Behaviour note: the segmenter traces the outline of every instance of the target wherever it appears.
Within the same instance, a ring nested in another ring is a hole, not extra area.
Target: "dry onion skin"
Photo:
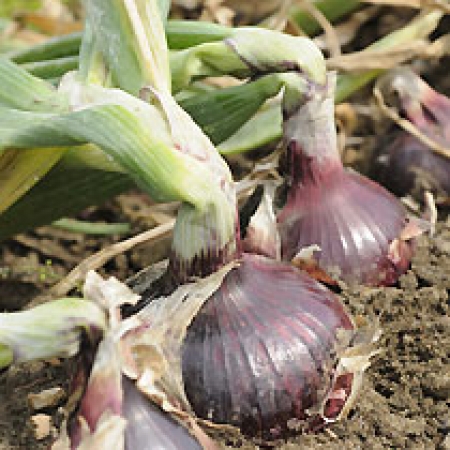
[[[88,450],[97,449],[134,450],[138,449],[147,450],[214,450],[213,444],[202,446],[183,424],[161,409],[148,394],[140,390],[136,380],[128,377],[133,371],[130,367],[134,367],[132,352],[128,346],[124,336],[140,327],[141,323],[132,318],[127,321],[121,319],[119,309],[123,304],[135,304],[140,297],[115,278],[104,280],[94,272],[89,271],[84,288],[84,294],[90,298],[107,313],[109,325],[99,345],[87,347],[78,356],[78,367],[72,383],[68,414],[67,428],[51,448],[55,450],[71,449]]]

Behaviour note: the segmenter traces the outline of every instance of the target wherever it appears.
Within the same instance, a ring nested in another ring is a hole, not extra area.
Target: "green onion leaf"
[[[93,302],[74,298],[64,298],[41,305],[29,310],[18,312],[0,314],[0,369],[14,363],[56,357],[69,357],[75,355],[79,350],[83,333],[97,340],[107,327],[105,312]]]

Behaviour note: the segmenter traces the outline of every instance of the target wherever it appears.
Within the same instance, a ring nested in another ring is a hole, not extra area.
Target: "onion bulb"
[[[377,160],[371,175],[398,195],[412,194],[422,199],[424,190],[447,196],[450,194],[450,162],[449,158],[433,151],[428,145],[404,130],[397,130],[396,137],[387,145],[382,145],[377,153]],[[445,148],[450,148],[450,99],[434,90],[417,75],[406,69],[401,69],[392,72],[379,84],[398,94],[400,102],[400,108],[404,116],[424,135]]]
[[[60,436],[57,448],[67,448],[83,450],[99,449],[132,450],[202,450],[203,446],[196,439],[185,427],[156,405],[153,398],[141,390],[136,379],[130,379],[127,374],[133,373],[130,367],[134,367],[131,356],[133,352],[124,340],[124,331],[131,332],[140,324],[133,321],[125,322],[120,318],[119,307],[127,303],[132,305],[140,298],[127,287],[114,278],[104,280],[94,272],[89,272],[84,288],[84,294],[108,313],[108,326],[103,337],[98,346],[86,346],[77,358],[77,370],[72,383],[72,393],[69,405],[70,419],[68,425],[68,433]],[[204,447],[211,450],[216,448],[212,446]]]
[[[86,433],[80,427],[80,419],[90,431],[95,438],[95,443],[101,442],[102,448],[122,448],[126,450],[202,450],[202,446],[189,433],[185,428],[156,406],[138,389],[133,381],[129,380],[126,376],[122,376],[120,401],[118,402],[109,388],[107,378],[103,383],[103,387],[97,386],[86,393],[83,398],[77,416],[78,423],[74,420],[71,430],[71,449],[89,448],[90,441],[86,441]],[[123,425],[118,427],[110,417],[109,419],[113,426],[104,419],[112,411],[116,413],[115,422],[123,421]],[[102,427],[108,427],[112,436],[99,437]],[[115,409],[111,408],[113,403],[117,405]],[[120,440],[122,447],[118,447]]]
[[[290,182],[286,204],[279,213],[278,220],[282,246],[282,259],[291,260],[303,267],[325,272],[334,279],[340,278],[346,281],[374,285],[393,285],[400,275],[407,270],[412,253],[411,233],[403,233],[409,222],[399,200],[379,185],[356,173],[343,168],[337,146],[333,101],[334,79],[330,77],[327,91],[317,95],[298,110],[295,114],[288,118],[285,124],[285,134],[288,146]],[[303,252],[309,248],[313,248],[312,256],[305,258]]]
[[[293,423],[295,429],[308,429],[335,419],[340,416],[353,392],[357,371],[346,372],[340,365],[340,357],[351,344],[354,329],[351,319],[336,296],[320,284],[291,265],[278,262],[263,256],[243,254],[238,265],[227,274],[218,290],[207,300],[188,328],[182,347],[182,368],[185,392],[193,409],[199,417],[219,423],[231,424],[239,427],[243,433],[268,439],[278,438],[288,434]]]
[[[141,393],[132,381],[123,376],[122,384],[124,393],[123,412],[124,418],[128,421],[125,430],[125,450],[201,450],[202,448],[199,443],[195,440],[183,426],[179,424],[167,414],[163,412]]]

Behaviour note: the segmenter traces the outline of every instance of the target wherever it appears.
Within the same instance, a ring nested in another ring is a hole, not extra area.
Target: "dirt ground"
[[[277,443],[275,448],[286,450],[299,449],[450,449],[450,317],[449,313],[450,269],[450,219],[439,223],[436,237],[421,239],[410,271],[400,279],[398,286],[390,288],[361,288],[343,291],[342,297],[352,313],[379,321],[383,332],[379,345],[380,350],[367,374],[359,399],[347,420],[332,426],[326,431],[316,435],[301,436],[287,442]],[[0,449],[45,449],[56,434],[61,420],[61,409],[66,399],[65,394],[58,400],[57,405],[34,411],[28,402],[29,395],[53,387],[60,387],[66,392],[72,369],[71,361],[55,360],[12,367],[0,374]],[[7,310],[19,309],[63,274],[73,264],[63,260],[63,253],[56,257],[25,245],[31,239],[42,239],[47,229],[4,243],[0,251],[3,271],[0,283],[0,309]],[[54,239],[53,254],[59,247],[66,250],[65,257],[91,253],[100,245],[112,242],[117,238],[89,238],[81,240],[64,232]],[[123,278],[148,259],[152,249],[145,247],[122,256],[108,264],[107,271]],[[36,439],[32,417],[39,414],[50,415],[49,435],[41,440]],[[226,448],[258,449],[258,445],[235,438]],[[117,203],[109,207],[117,209]]]

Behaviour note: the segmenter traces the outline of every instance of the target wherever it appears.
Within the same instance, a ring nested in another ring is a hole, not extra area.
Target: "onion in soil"
[[[408,220],[404,209],[399,200],[379,185],[360,175],[343,167],[337,147],[336,129],[334,123],[334,79],[330,76],[328,89],[308,102],[286,120],[285,133],[288,147],[290,183],[286,203],[278,215],[278,220],[282,246],[282,257],[312,271],[323,271],[335,278],[340,278],[349,283],[360,283],[370,285],[390,285],[395,283],[400,275],[407,270],[413,250],[410,233],[404,233]],[[317,249],[312,258],[304,259],[301,252],[310,247]]]
[[[219,423],[236,425],[246,434],[267,439],[280,438],[290,432],[289,427],[295,422],[295,429],[312,429],[338,418],[354,391],[359,374],[347,370],[339,363],[343,352],[351,345],[354,329],[351,319],[336,296],[310,277],[289,264],[282,264],[262,256],[243,254],[239,265],[228,273],[219,289],[207,301],[189,326],[182,348],[182,369],[186,394],[194,410],[199,417]]]
[[[447,196],[450,194],[450,160],[447,156],[437,153],[422,141],[406,131],[402,129],[396,132],[395,136],[391,136],[391,143],[382,142],[377,152],[377,156],[371,176],[378,180],[398,195],[412,194],[422,201],[424,191],[430,191]],[[434,90],[417,75],[409,70],[402,69],[391,72],[380,84],[386,90],[396,92],[400,101],[400,108],[402,113],[416,128],[421,133],[443,147],[450,149],[450,99]]]

